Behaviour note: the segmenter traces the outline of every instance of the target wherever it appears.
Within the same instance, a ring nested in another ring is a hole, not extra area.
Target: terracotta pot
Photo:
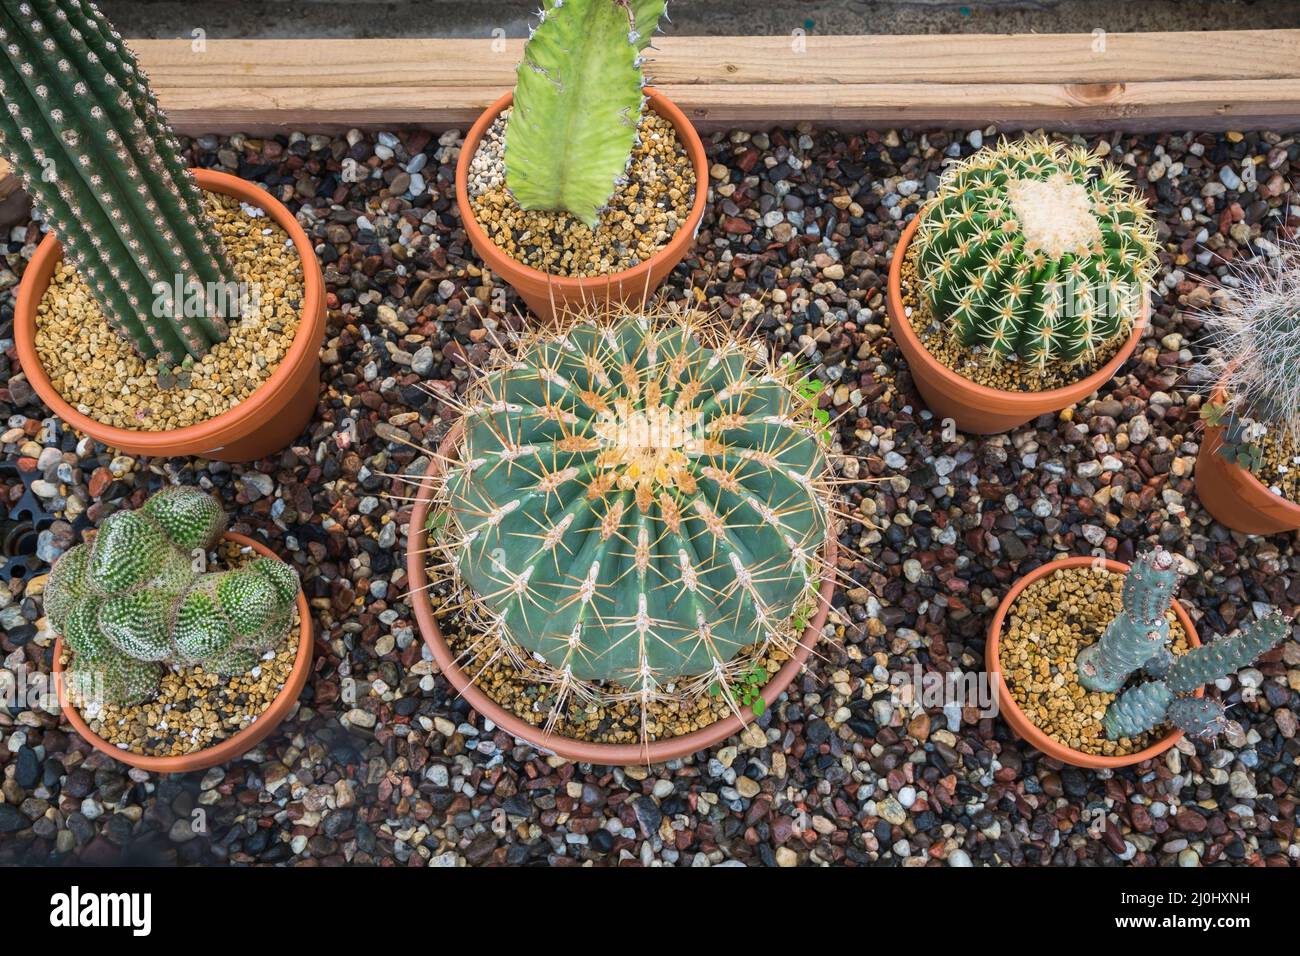
[[[201,189],[229,196],[264,210],[291,238],[302,263],[304,286],[300,325],[288,353],[271,377],[242,404],[204,422],[164,432],[133,431],[102,424],[74,409],[56,390],[40,361],[35,346],[37,307],[62,256],[62,246],[52,233],[45,236],[24,273],[15,306],[15,340],[20,362],[29,382],[47,406],[70,426],[121,452],[143,456],[196,456],[230,462],[244,462],[263,458],[288,446],[301,433],[315,412],[319,390],[319,355],[325,329],[325,293],[322,273],[311,243],[291,212],[270,194],[237,176],[196,168],[193,175]]]
[[[697,187],[689,215],[667,244],[648,259],[628,270],[597,277],[560,277],[527,266],[506,254],[491,240],[476,219],[468,195],[469,166],[482,139],[499,114],[512,104],[513,93],[506,93],[493,103],[473,125],[463,144],[456,169],[456,197],[462,223],[473,247],[490,269],[515,288],[533,313],[545,320],[567,307],[616,302],[633,307],[642,305],[684,257],[696,238],[706,204],[709,180],[707,159],[702,140],[683,112],[656,90],[647,87],[648,107],[671,123],[687,152],[695,173]]]
[[[1207,426],[1202,438],[1195,468],[1195,480],[1197,496],[1205,508],[1217,521],[1231,529],[1248,534],[1276,534],[1300,530],[1300,505],[1275,494],[1247,469],[1224,458],[1218,451],[1223,442],[1223,428]],[[1223,401],[1223,391],[1218,391],[1213,398],[1217,402]]]
[[[1122,756],[1100,756],[1085,754],[1060,743],[1037,728],[1015,702],[1001,672],[999,660],[1000,633],[1005,619],[1015,600],[1029,584],[1059,569],[1093,566],[1095,559],[1090,557],[1072,557],[1048,562],[1018,580],[1002,601],[991,623],[985,651],[985,671],[992,676],[1000,714],[1018,735],[1042,753],[1064,763],[1087,769],[1112,769],[1135,765],[1158,756],[1173,746],[1184,734],[1180,731],[1172,732],[1157,742],[1132,755]],[[1200,646],[1200,641],[1190,616],[1175,597],[1172,607],[1191,647]],[[1107,572],[1125,573],[1129,564],[1108,560],[1104,562]],[[1201,697],[1204,693],[1203,687],[1194,696]]]
[[[657,763],[684,757],[712,746],[740,732],[754,718],[750,707],[742,708],[740,716],[733,715],[686,735],[646,743],[628,744],[595,743],[546,733],[502,707],[473,683],[455,659],[437,623],[426,590],[429,583],[426,567],[428,546],[425,526],[433,494],[433,483],[427,480],[421,484],[411,518],[408,534],[407,570],[410,596],[419,627],[443,674],[473,708],[498,726],[539,749],[573,761],[612,766]],[[805,630],[794,656],[770,679],[760,694],[770,708],[806,663],[825,623],[834,589],[833,575],[826,573],[821,584],[817,612]],[[441,460],[451,460],[458,454],[459,426],[450,433],[439,448]],[[834,565],[837,548],[835,537],[829,535],[825,553],[827,564]],[[438,460],[430,464],[431,474],[437,474]]]
[[[55,641],[53,666],[60,710],[74,729],[97,750],[133,767],[157,773],[182,773],[205,769],[236,760],[262,741],[284,720],[294,705],[305,684],[311,668],[313,649],[313,630],[310,609],[304,593],[300,590],[296,601],[300,619],[298,647],[293,667],[285,683],[269,708],[248,727],[208,748],[181,756],[150,756],[122,749],[95,734],[76,708],[67,700],[62,673],[63,640],[61,636]],[[252,549],[261,556],[276,557],[275,553],[262,543],[233,532],[225,532],[224,539]]]
[[[890,266],[887,289],[887,301],[891,331],[906,359],[916,388],[932,412],[941,419],[952,419],[960,431],[973,434],[995,434],[1011,430],[1033,420],[1040,415],[1059,411],[1084,399],[1111,379],[1135,349],[1150,316],[1149,292],[1144,289],[1142,311],[1128,339],[1114,357],[1094,373],[1067,386],[1040,392],[1010,392],[978,384],[947,368],[927,351],[908,321],[901,297],[901,272],[909,244],[919,225],[921,216],[917,214],[903,231]]]

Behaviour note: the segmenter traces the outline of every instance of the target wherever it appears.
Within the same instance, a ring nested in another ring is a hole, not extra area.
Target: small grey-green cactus
[[[62,634],[74,656],[67,685],[78,697],[116,704],[138,703],[156,694],[163,664],[200,665],[222,676],[246,672],[256,664],[262,653],[278,645],[288,631],[298,590],[297,574],[281,560],[259,557],[239,569],[206,573],[204,553],[221,538],[225,517],[214,497],[192,488],[170,487],[153,496],[138,511],[118,512],[105,519],[93,542],[72,548],[54,565],[45,592],[45,609],[53,628]]]
[[[592,228],[626,170],[636,141],[638,123],[645,100],[641,56],[665,12],[666,0],[549,0],[524,49],[505,138],[505,182],[521,208],[570,212]]]
[[[1123,586],[1123,609],[1110,624],[1099,641],[1080,652],[1076,663],[1079,683],[1089,691],[1117,692],[1132,673],[1156,656],[1168,644],[1169,628],[1166,614],[1182,578],[1176,557],[1157,545],[1153,550],[1137,558],[1126,574]]]
[[[1211,739],[1221,734],[1227,724],[1222,703],[1215,699],[1190,697],[1199,688],[1245,667],[1286,638],[1289,632],[1288,622],[1279,612],[1273,611],[1262,619],[1242,628],[1235,637],[1223,638],[1160,661],[1157,668],[1164,678],[1140,684],[1124,692],[1108,707],[1103,719],[1103,730],[1109,738],[1134,737],[1164,724],[1172,724],[1194,738]]]
[[[146,358],[157,356],[174,364],[190,356],[197,358],[228,335],[228,322],[238,316],[237,278],[169,128],[130,49],[89,0],[8,0],[0,6],[0,88],[5,108],[0,115],[0,146],[94,295],[106,320]],[[196,290],[201,290],[206,305],[202,315],[187,315],[186,302]],[[182,288],[180,297],[162,292]]]
[[[1141,311],[1144,290],[1156,268],[1156,229],[1142,196],[1132,188],[1124,172],[1083,147],[1073,148],[1037,137],[987,147],[945,172],[935,200],[924,211],[915,239],[920,290],[931,312],[966,347],[981,347],[992,361],[1014,357],[1038,366],[1086,359],[1117,337],[1127,336]]]

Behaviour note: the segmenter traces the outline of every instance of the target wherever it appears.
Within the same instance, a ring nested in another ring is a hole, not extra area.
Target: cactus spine
[[[1289,633],[1288,623],[1279,612],[1273,611],[1261,620],[1242,628],[1236,636],[1217,640],[1174,657],[1163,666],[1165,678],[1140,684],[1124,692],[1108,707],[1103,719],[1103,731],[1112,739],[1133,737],[1166,723],[1172,724],[1194,738],[1211,739],[1224,731],[1226,723],[1223,704],[1215,699],[1190,697],[1197,689],[1241,669],[1283,641]]]
[[[993,361],[1014,357],[1041,367],[1051,362],[1086,360],[1112,340],[1127,335],[1141,310],[1143,293],[1156,268],[1156,232],[1144,201],[1121,170],[1083,148],[1071,148],[1043,139],[1027,139],[988,147],[946,171],[935,199],[925,210],[914,239],[921,292],[934,318],[949,328],[965,348],[981,347]]]
[[[1169,627],[1165,615],[1182,579],[1175,556],[1158,546],[1137,559],[1126,574],[1123,586],[1123,609],[1110,624],[1100,640],[1082,651],[1076,661],[1080,684],[1089,691],[1117,692],[1133,672],[1158,655],[1168,642]]]
[[[560,716],[565,699],[621,698],[638,702],[643,709],[654,700],[697,697],[714,684],[737,710],[733,688],[750,662],[740,651],[790,641],[791,617],[814,602],[832,510],[822,426],[813,403],[796,389],[790,366],[769,362],[755,346],[688,313],[673,321],[645,314],[621,318],[585,318],[559,329],[538,332],[479,378],[461,408],[464,433],[458,456],[442,476],[431,538],[458,573],[473,609],[535,680],[559,690],[547,726]]]
[[[594,229],[601,211],[626,171],[636,139],[638,122],[645,101],[641,57],[665,11],[665,0],[550,0],[528,41],[517,74],[517,83],[505,141],[506,184],[521,208],[570,212]]]
[[[195,571],[195,554],[214,546],[224,530],[224,515],[213,497],[192,488],[170,487],[152,497],[140,510],[115,513],[105,520],[93,542],[72,548],[54,565],[45,593],[46,614],[74,654],[68,680],[75,695],[119,705],[145,701],[157,693],[162,664],[199,665],[221,675],[244,673],[256,665],[261,654],[277,645],[287,634],[298,589],[297,573],[281,560],[261,557],[238,569],[220,572]]]
[[[228,335],[228,321],[237,317],[236,276],[168,127],[131,51],[89,0],[28,0],[0,7],[0,90],[6,106],[0,117],[0,146],[91,289],[106,319],[146,358],[157,356],[176,365],[188,355],[197,358]],[[163,317],[154,316],[161,288],[173,289],[179,280],[186,292]],[[183,301],[194,288],[204,290],[207,308],[203,316],[187,317]]]

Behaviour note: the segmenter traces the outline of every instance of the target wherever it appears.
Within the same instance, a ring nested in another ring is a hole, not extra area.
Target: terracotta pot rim
[[[36,310],[48,286],[48,278],[37,287],[27,276],[35,276],[47,266],[52,271],[62,256],[62,246],[52,232],[46,234],[28,265],[18,290],[15,311],[15,341],[21,366],[29,382],[48,408],[71,427],[91,436],[110,447],[146,449],[148,454],[190,454],[176,446],[214,447],[215,452],[258,426],[245,424],[265,406],[293,392],[300,368],[316,360],[325,328],[325,293],[323,277],[311,242],[293,214],[270,193],[235,175],[196,167],[190,171],[202,190],[230,196],[261,209],[288,234],[300,258],[304,284],[303,299],[299,306],[299,326],[288,351],[271,376],[240,404],[203,422],[161,432],[137,431],[104,424],[78,411],[63,398],[46,373],[35,347]]]
[[[266,709],[252,724],[235,734],[199,751],[178,756],[160,756],[141,754],[118,747],[94,733],[76,708],[67,701],[62,675],[63,637],[59,635],[54,646],[53,668],[61,713],[82,738],[96,750],[130,766],[157,773],[181,773],[204,769],[234,761],[257,745],[281,724],[298,698],[306,682],[313,657],[313,628],[309,603],[300,587],[296,603],[300,618],[298,647],[292,669],[279,692]],[[267,545],[249,537],[227,530],[222,538],[250,548],[263,557],[278,557]]]
[[[1075,556],[1047,562],[1020,578],[1002,600],[990,625],[985,650],[985,668],[994,678],[1000,713],[1015,732],[1043,754],[1068,764],[1087,769],[1115,769],[1136,765],[1160,755],[1175,745],[1184,735],[1182,731],[1176,730],[1135,754],[1120,756],[1089,755],[1073,749],[1050,737],[1033,723],[1015,701],[1002,675],[999,659],[1000,634],[1004,620],[1015,601],[1028,585],[1060,569],[1092,566],[1096,558]],[[1191,647],[1200,646],[1198,634],[1190,616],[1175,596],[1171,605]],[[1104,560],[1105,570],[1121,575],[1129,569],[1129,564],[1111,560]],[[1204,687],[1195,696],[1204,696]]]
[[[1295,520],[1297,527],[1300,527],[1300,504],[1281,495],[1276,494],[1254,474],[1235,462],[1231,462],[1221,456],[1223,466],[1237,473],[1240,481],[1248,487],[1269,496],[1276,501],[1283,512]],[[1222,442],[1223,430],[1222,426],[1207,426],[1202,437],[1202,446],[1208,443],[1212,435],[1215,439],[1215,447],[1206,454],[1218,454],[1217,449]],[[1226,389],[1219,383],[1212,392],[1212,401],[1226,400],[1227,394]]]
[[[407,560],[408,592],[420,630],[443,674],[473,708],[496,725],[538,749],[578,762],[612,766],[659,763],[688,756],[741,732],[754,718],[750,707],[741,708],[742,718],[732,714],[684,736],[635,744],[617,744],[590,742],[545,732],[516,716],[474,685],[457,664],[436,621],[426,591],[429,581],[426,568],[425,523],[432,499],[433,485],[430,479],[440,465],[434,459],[420,484],[408,531]],[[797,651],[765,685],[761,695],[770,708],[803,667],[826,622],[834,589],[834,575],[828,571],[823,577],[819,593],[818,611],[801,636]],[[460,437],[459,424],[442,441],[438,453],[445,458],[454,457]],[[835,535],[827,535],[826,560],[834,567],[838,546]]]
[[[901,271],[911,239],[917,230],[924,212],[923,207],[904,228],[890,263],[887,285],[887,296],[891,318],[897,318],[897,322],[891,324],[891,332],[898,338],[903,339],[921,356],[936,378],[968,392],[976,400],[985,401],[996,399],[1001,401],[1022,399],[1035,405],[1060,402],[1058,408],[1064,408],[1077,403],[1076,394],[1081,387],[1087,386],[1086,395],[1096,391],[1114,376],[1135,350],[1149,317],[1149,290],[1144,287],[1141,320],[1134,322],[1129,336],[1116,354],[1104,365],[1087,376],[1046,391],[1016,392],[998,389],[975,382],[950,369],[930,353],[912,327],[901,298]]]
[[[689,129],[694,137],[684,137],[684,145],[697,179],[693,203],[686,219],[664,245],[648,258],[628,269],[597,276],[559,276],[536,269],[508,255],[488,235],[476,219],[468,192],[468,177],[470,163],[490,125],[513,101],[513,91],[505,92],[483,112],[465,137],[456,165],[455,188],[463,226],[472,246],[478,249],[490,248],[510,264],[520,278],[552,287],[559,293],[578,294],[595,292],[618,283],[633,285],[636,280],[648,277],[654,265],[676,254],[679,242],[692,243],[703,219],[709,187],[707,157],[701,139],[688,118],[670,99],[653,87],[645,87],[644,92],[649,108],[673,125],[679,136]]]

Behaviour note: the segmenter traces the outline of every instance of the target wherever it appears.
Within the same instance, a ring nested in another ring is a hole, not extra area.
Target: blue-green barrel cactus
[[[1196,738],[1211,739],[1223,732],[1226,722],[1223,704],[1216,699],[1192,697],[1196,690],[1243,668],[1283,641],[1289,635],[1289,624],[1280,612],[1272,611],[1263,618],[1242,628],[1237,635],[1213,641],[1184,653],[1161,659],[1157,669],[1162,678],[1137,685],[1127,690],[1109,705],[1103,719],[1103,730],[1110,739],[1132,737],[1169,723]]]
[[[1144,290],[1156,270],[1156,228],[1143,199],[1120,169],[1088,150],[1038,138],[1029,138],[988,147],[946,170],[934,200],[925,210],[913,240],[921,294],[932,315],[966,348],[979,348],[992,362],[1013,357],[1041,368],[1051,362],[1085,361],[1114,340],[1128,335],[1141,312]]]
[[[594,229],[602,210],[627,170],[638,133],[638,125],[645,99],[641,57],[665,12],[665,0],[548,0],[541,12],[541,20],[526,42],[505,137],[505,182],[521,208],[570,212]]]
[[[1181,582],[1182,576],[1176,557],[1159,545],[1138,557],[1125,575],[1122,593],[1122,610],[1109,625],[1099,641],[1080,652],[1076,664],[1079,683],[1089,691],[1118,692],[1131,674],[1166,648],[1169,641],[1169,626],[1166,614]]]
[[[756,343],[711,328],[699,316],[673,314],[668,320],[645,314],[573,321],[563,330],[539,332],[475,383],[462,409],[463,438],[444,475],[431,536],[453,562],[482,616],[494,623],[498,635],[562,685],[582,684],[593,694],[623,693],[645,701],[712,685],[730,700],[741,649],[783,640],[796,632],[791,620],[814,605],[832,513],[824,415],[788,366],[769,362]]]
[[[243,673],[254,667],[263,653],[279,644],[288,632],[299,587],[296,571],[280,560],[260,556],[237,570],[206,572],[206,552],[219,541],[225,526],[225,515],[214,497],[192,488],[170,487],[151,497],[140,510],[117,512],[104,520],[94,540],[71,549],[55,563],[45,590],[45,609],[52,627],[63,636],[74,658],[67,678],[76,696],[117,705],[139,703],[156,695],[163,665],[199,665],[222,676]]]

